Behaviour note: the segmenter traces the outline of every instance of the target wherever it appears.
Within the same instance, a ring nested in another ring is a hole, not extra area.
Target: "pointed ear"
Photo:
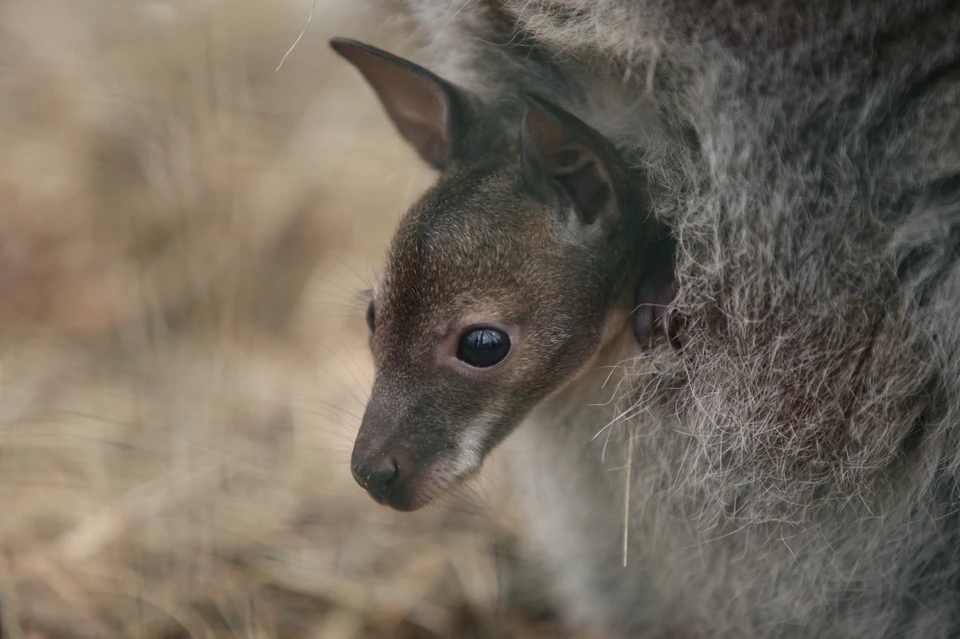
[[[524,174],[534,187],[553,181],[561,186],[561,194],[572,203],[582,224],[591,226],[594,222],[614,220],[620,212],[617,205],[618,184],[620,177],[620,160],[611,142],[573,115],[539,97],[529,95],[524,96],[529,106],[521,125],[521,151]]]
[[[462,90],[420,66],[379,49],[356,41],[335,38],[330,41],[331,47],[360,71],[377,94],[386,111],[401,135],[415,148],[423,159],[435,168],[443,169],[461,152],[463,117],[467,99]]]

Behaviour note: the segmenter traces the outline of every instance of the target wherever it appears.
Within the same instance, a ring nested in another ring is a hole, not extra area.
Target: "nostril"
[[[393,482],[396,478],[398,474],[398,469],[396,463],[391,460],[389,464],[386,466],[373,471],[370,475],[369,483],[381,486],[385,486]]]
[[[381,500],[390,494],[397,484],[399,479],[399,467],[395,459],[391,458],[386,458],[380,463],[367,469],[362,475],[362,482],[364,486],[371,495],[379,500]]]

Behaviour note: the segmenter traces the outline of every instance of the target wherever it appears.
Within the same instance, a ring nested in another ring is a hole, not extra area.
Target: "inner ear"
[[[563,153],[575,154],[577,161],[568,168],[560,167],[553,173],[553,177],[561,186],[576,208],[583,223],[588,225],[594,223],[599,217],[611,199],[612,194],[609,180],[605,178],[602,169],[590,155],[581,151],[568,150]]]
[[[444,169],[459,151],[459,141],[464,97],[457,87],[420,66],[374,47],[350,40],[335,38],[330,41],[332,48],[357,68],[374,90],[398,131],[417,151],[424,160],[436,169]]]
[[[533,182],[551,182],[559,186],[562,199],[568,199],[575,209],[582,223],[589,226],[601,218],[616,214],[616,193],[610,168],[615,159],[615,154],[609,141],[571,114],[541,99],[527,96],[530,106],[524,117],[521,132],[521,149],[524,171]]]

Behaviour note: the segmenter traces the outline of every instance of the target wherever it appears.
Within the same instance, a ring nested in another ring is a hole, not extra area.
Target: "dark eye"
[[[374,303],[371,299],[366,312],[366,321],[370,332],[372,335],[375,331],[375,308]]]
[[[497,329],[491,328],[478,328],[465,333],[461,339],[457,353],[457,358],[473,367],[484,368],[496,365],[506,357],[510,349],[510,341],[507,334]]]

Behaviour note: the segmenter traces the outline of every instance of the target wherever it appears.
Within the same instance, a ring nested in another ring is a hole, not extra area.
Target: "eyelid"
[[[376,322],[376,312],[375,307],[374,300],[371,299],[367,306],[365,313],[365,319],[369,329],[371,333],[375,332]]]

